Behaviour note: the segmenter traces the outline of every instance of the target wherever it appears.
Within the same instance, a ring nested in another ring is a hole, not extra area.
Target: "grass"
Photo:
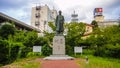
[[[19,59],[14,62],[13,63],[2,67],[3,68],[40,68],[40,62],[39,62],[35,60],[37,57],[28,57],[30,58]]]
[[[89,60],[87,64],[85,59],[85,55],[82,56],[79,56],[79,57],[81,57],[82,59],[80,59],[80,61],[77,61],[78,64],[80,65],[80,68],[120,68],[120,59],[112,59],[112,58],[102,58],[102,57],[95,57],[95,56],[89,55],[88,58]],[[77,57],[78,57],[78,56]]]

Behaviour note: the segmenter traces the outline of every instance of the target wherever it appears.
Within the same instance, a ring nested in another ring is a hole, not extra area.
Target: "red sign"
[[[98,12],[103,12],[102,8],[95,8],[95,11]]]

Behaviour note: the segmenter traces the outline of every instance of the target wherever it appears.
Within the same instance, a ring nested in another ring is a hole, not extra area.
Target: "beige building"
[[[107,20],[104,19],[104,16],[95,16],[94,19],[98,24],[98,27],[103,28],[101,27],[106,27],[115,25],[119,25],[119,21],[118,23],[119,20],[115,19],[111,19]]]
[[[40,29],[42,32],[46,31],[51,32],[52,31],[48,25],[48,22],[52,21],[53,23],[57,15],[57,11],[54,9],[51,10],[47,5],[43,5],[45,6],[40,6],[32,7],[32,11],[31,20],[31,25],[35,27]]]
[[[89,24],[86,24],[85,28],[85,32],[82,38],[83,39],[85,39],[89,37],[90,35],[91,33],[92,35],[93,29],[93,25]]]
[[[106,27],[114,25],[118,25],[119,24],[118,21],[120,20],[115,20],[109,19],[111,20],[105,20],[102,12],[103,12],[102,8],[95,8],[94,13],[94,19],[97,23],[98,21],[98,27]]]
[[[94,18],[97,23],[98,21],[98,27],[103,28],[101,27],[106,27],[115,25],[119,25],[119,21],[118,23],[119,20],[115,19],[104,20],[104,16],[97,16]]]
[[[94,17],[95,21],[100,22],[104,22],[104,16],[102,15],[100,16],[96,16]]]
[[[98,26],[102,28],[103,27],[107,27],[115,25],[119,25],[119,24],[118,20],[114,20],[110,19],[112,20],[106,20],[102,22],[100,22],[99,21]]]

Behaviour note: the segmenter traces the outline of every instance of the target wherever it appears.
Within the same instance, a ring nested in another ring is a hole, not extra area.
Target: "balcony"
[[[35,14],[36,18],[40,18],[40,13],[37,13]]]
[[[41,10],[41,6],[36,6],[36,10]]]
[[[40,23],[41,22],[37,21],[35,23],[36,26],[40,25]]]

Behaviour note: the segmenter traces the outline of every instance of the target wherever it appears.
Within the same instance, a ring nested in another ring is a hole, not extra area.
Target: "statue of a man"
[[[57,15],[55,23],[56,29],[56,35],[62,35],[64,30],[64,15],[63,17],[61,13],[63,12],[59,11],[59,15]]]

